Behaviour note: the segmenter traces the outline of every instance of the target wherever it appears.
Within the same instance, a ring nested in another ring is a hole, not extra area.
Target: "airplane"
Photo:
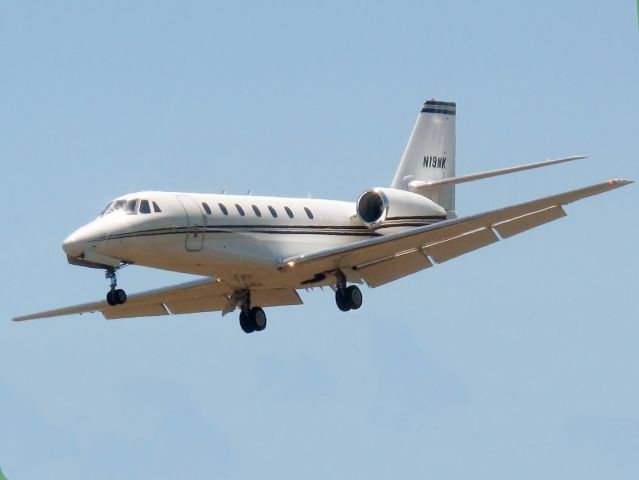
[[[470,216],[458,217],[455,210],[455,185],[577,160],[586,157],[574,156],[459,176],[455,176],[455,103],[429,99],[423,104],[390,187],[370,188],[359,195],[356,202],[303,198],[145,191],[123,195],[110,202],[96,219],[76,230],[64,240],[62,247],[70,264],[104,270],[110,286],[105,300],[15,317],[17,321],[99,311],[107,319],[184,314],[219,310],[224,315],[238,309],[240,328],[247,333],[265,330],[267,322],[265,307],[302,304],[298,290],[329,286],[334,290],[336,305],[342,312],[361,308],[363,297],[358,283],[374,288],[566,216],[564,205],[633,183],[628,180],[616,179]],[[116,284],[118,271],[129,264],[203,276],[195,281],[129,295]]]

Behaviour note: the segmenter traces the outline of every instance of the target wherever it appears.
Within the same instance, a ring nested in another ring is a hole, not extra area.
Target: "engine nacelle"
[[[356,212],[361,222],[369,228],[374,230],[381,227],[392,227],[413,226],[417,224],[426,224],[432,221],[442,220],[446,218],[446,212],[441,206],[429,199],[416,193],[392,188],[375,188],[361,193],[356,205]]]

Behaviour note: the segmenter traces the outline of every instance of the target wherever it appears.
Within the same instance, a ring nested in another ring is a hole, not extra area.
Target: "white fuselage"
[[[357,216],[354,203],[319,199],[185,193],[141,192],[123,196],[111,203],[100,217],[77,230],[64,241],[64,248],[69,258],[97,264],[122,262],[180,272],[234,279],[239,286],[256,286],[272,281],[277,272],[278,259],[314,252],[383,234],[398,228],[372,230],[363,225]],[[306,279],[295,279],[293,287],[298,287]]]

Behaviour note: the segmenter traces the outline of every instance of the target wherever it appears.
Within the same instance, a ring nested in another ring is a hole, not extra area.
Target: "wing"
[[[587,197],[599,194],[633,182],[625,180],[610,180],[610,181],[512,206],[467,217],[449,220],[432,225],[414,228],[398,233],[369,239],[307,255],[300,255],[284,259],[279,265],[280,270],[294,275],[304,284],[310,284],[318,275],[339,269],[349,277],[359,277],[372,288],[432,266],[435,263],[441,263],[461,255],[565,216],[562,206]]]
[[[232,295],[233,289],[218,279],[208,278],[130,295],[124,305],[111,306],[105,301],[88,303],[16,317],[13,321],[21,321],[34,319],[95,312],[101,312],[106,319],[112,319],[192,313],[208,311],[220,311],[235,308]],[[296,291],[291,289],[258,289],[251,291],[251,296],[254,303],[261,306],[271,306],[301,304],[302,302]]]

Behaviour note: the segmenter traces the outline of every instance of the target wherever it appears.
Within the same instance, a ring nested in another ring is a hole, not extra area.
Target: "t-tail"
[[[444,209],[449,218],[455,216],[455,185],[468,182],[521,171],[543,167],[585,158],[584,156],[573,156],[470,174],[461,176],[455,176],[455,148],[456,144],[455,133],[456,104],[452,102],[437,101],[432,99],[425,102],[417,119],[393,181],[391,187],[420,194],[435,202]]]
[[[417,184],[428,184],[455,177],[455,128],[456,104],[452,102],[437,101],[432,99],[425,102],[418,116],[399,166],[391,185],[392,188],[415,191],[413,186]],[[420,193],[437,203],[454,216],[455,204],[455,184],[446,184]]]

